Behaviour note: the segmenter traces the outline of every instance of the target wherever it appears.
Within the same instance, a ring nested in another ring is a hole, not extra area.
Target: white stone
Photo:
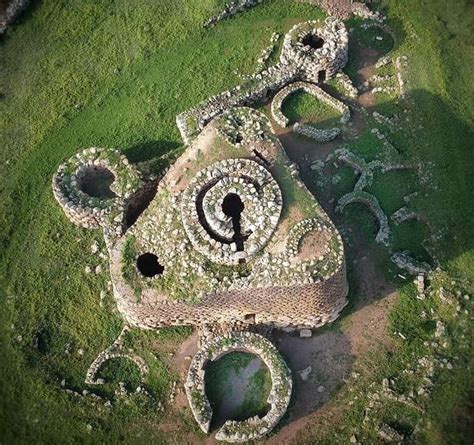
[[[312,331],[309,329],[301,329],[299,333],[301,338],[307,338],[312,337]]]

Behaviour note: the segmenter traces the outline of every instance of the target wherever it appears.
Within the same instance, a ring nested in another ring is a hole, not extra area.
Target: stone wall
[[[148,373],[149,369],[144,360],[135,354],[131,353],[123,347],[124,337],[129,330],[128,326],[125,326],[113,344],[101,352],[89,367],[86,373],[85,383],[91,385],[99,385],[104,383],[104,381],[96,376],[105,362],[115,358],[125,358],[131,360],[136,364],[140,371],[142,378]]]
[[[287,326],[316,328],[335,320],[347,303],[346,297],[348,289],[344,261],[329,278],[315,283],[278,287],[252,288],[204,295],[199,302],[195,304],[171,300],[151,290],[142,292],[141,302],[137,302],[134,290],[122,279],[121,244],[119,243],[111,253],[111,274],[118,309],[131,325],[147,329],[155,329],[161,327],[187,325],[191,326],[218,323],[244,321],[251,317],[258,323],[270,324],[279,327]]]
[[[28,6],[30,4],[30,0],[10,0],[7,7],[4,12],[0,14],[0,35],[4,33],[9,25],[15,21],[20,15]]]
[[[268,100],[271,95],[289,83],[299,80],[316,82],[321,81],[320,73],[324,73],[324,78],[331,78],[346,64],[348,55],[348,36],[347,31],[343,23],[333,18],[327,18],[323,25],[315,21],[311,21],[296,25],[289,31],[285,37],[279,63],[274,66],[253,75],[243,84],[208,99],[196,107],[177,115],[176,122],[185,143],[189,144],[211,120],[231,107],[253,104],[262,101]],[[313,35],[324,40],[320,48],[314,48],[304,43],[306,38]]]
[[[379,224],[379,229],[375,239],[378,242],[387,246],[389,242],[389,234],[390,232],[388,223],[388,219],[374,195],[368,193],[363,191],[354,191],[343,196],[338,202],[336,209],[336,211],[342,213],[344,209],[348,204],[355,203],[361,203],[368,207],[377,219]]]
[[[117,235],[122,233],[123,212],[126,201],[142,184],[138,172],[129,163],[125,156],[116,151],[93,147],[82,151],[60,166],[53,178],[53,192],[56,199],[68,217],[74,224],[86,228],[97,228],[103,226],[114,226]],[[110,185],[110,193],[92,195],[84,191],[88,176],[93,178],[89,181],[94,182],[93,175],[109,174],[113,179]]]
[[[247,258],[254,255],[261,250],[271,237],[279,220],[283,204],[280,188],[268,170],[257,162],[247,159],[237,159],[224,160],[200,171],[193,179],[183,194],[181,201],[181,212],[184,228],[195,249],[213,261],[222,264],[238,264],[239,260]],[[235,194],[241,199],[244,209],[241,215],[241,225],[243,233],[248,233],[245,242],[245,247],[240,250],[232,238],[234,233],[231,219],[222,212],[222,203],[225,197],[230,194]]]
[[[270,410],[261,418],[257,416],[241,421],[227,420],[215,436],[217,440],[229,442],[245,442],[258,439],[269,433],[277,424],[285,413],[290,401],[292,390],[292,381],[291,372],[275,347],[261,335],[248,332],[232,332],[222,337],[215,337],[203,344],[192,360],[185,385],[186,393],[194,416],[200,427],[205,433],[209,432],[212,415],[212,410],[205,392],[205,366],[210,361],[216,361],[224,355],[236,351],[245,351],[259,356],[269,369],[272,381],[272,385],[268,399]]]
[[[324,143],[328,142],[336,138],[342,131],[338,128],[327,128],[329,129],[318,128],[310,125],[304,124],[295,123],[293,127],[293,131],[298,134],[300,134],[311,139],[317,142]]]
[[[289,95],[301,90],[313,96],[317,99],[335,109],[342,114],[341,121],[342,124],[346,124],[350,118],[350,111],[348,106],[342,102],[327,93],[316,85],[308,82],[294,82],[281,89],[274,97],[271,106],[271,110],[273,118],[280,126],[285,127],[289,124],[289,121],[282,112],[282,105]]]

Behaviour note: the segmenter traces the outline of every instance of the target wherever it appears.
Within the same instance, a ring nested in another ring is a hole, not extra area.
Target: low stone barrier
[[[290,370],[276,348],[260,334],[245,332],[232,332],[222,337],[215,337],[201,347],[192,360],[185,385],[186,393],[194,416],[203,432],[209,433],[213,412],[205,392],[205,366],[210,361],[214,361],[229,353],[236,351],[245,351],[256,355],[261,358],[270,371],[272,381],[272,385],[268,399],[270,410],[261,418],[257,416],[241,421],[227,420],[220,430],[216,433],[216,439],[228,442],[245,442],[258,439],[270,432],[277,424],[285,413],[290,401],[292,390],[292,379]]]
[[[148,373],[149,369],[144,360],[139,356],[123,351],[123,341],[124,335],[128,332],[129,328],[125,326],[113,344],[100,353],[97,357],[91,364],[88,369],[86,374],[85,383],[91,385],[99,385],[105,382],[97,378],[97,374],[102,365],[109,360],[115,358],[125,358],[134,362],[138,367],[143,378],[144,375]]]
[[[419,218],[418,217],[417,213],[413,210],[405,206],[403,206],[396,211],[391,215],[391,219],[394,223],[394,224],[398,225],[406,221],[407,221]]]
[[[348,204],[357,202],[366,205],[371,211],[377,219],[379,223],[379,229],[376,237],[376,241],[386,246],[389,244],[389,231],[388,219],[381,207],[376,197],[373,195],[363,191],[353,191],[343,196],[338,202],[336,209],[337,212],[342,213],[344,209]]]
[[[355,98],[358,96],[358,92],[357,88],[353,85],[352,81],[347,74],[341,71],[336,74],[336,79],[350,98]]]
[[[28,6],[32,0],[11,0],[5,3],[9,4],[8,5],[5,10],[0,16],[0,35],[4,34],[8,26],[15,21]]]
[[[425,262],[421,262],[412,257],[408,251],[404,251],[402,252],[396,252],[391,255],[391,259],[394,264],[401,269],[405,270],[412,275],[425,274],[431,272],[431,266]]]
[[[179,114],[176,118],[176,122],[184,142],[188,145],[212,119],[232,107],[248,105],[261,101],[267,100],[274,92],[279,90],[286,85],[297,80],[317,82],[333,77],[347,62],[348,54],[348,35],[344,23],[332,17],[328,17],[323,24],[316,21],[305,22],[295,25],[285,36],[279,63],[251,76],[242,84],[210,98],[196,107]],[[319,43],[313,45],[313,40]]]
[[[342,115],[340,122],[345,125],[350,119],[350,111],[347,105],[330,95],[316,85],[308,82],[294,82],[281,90],[275,95],[271,105],[271,110],[273,118],[280,126],[285,127],[289,124],[289,120],[284,115],[282,111],[283,102],[288,98],[288,96],[298,91],[304,91],[324,103],[339,111]],[[334,128],[330,130],[334,132]]]
[[[309,125],[296,123],[293,127],[293,131],[298,134],[300,134],[321,143],[325,143],[330,141],[336,138],[342,131],[338,128],[333,128],[325,129],[317,128]]]
[[[226,5],[222,11],[209,19],[208,19],[204,25],[205,28],[213,27],[219,22],[249,8],[261,3],[264,0],[239,0],[237,1],[232,1]]]

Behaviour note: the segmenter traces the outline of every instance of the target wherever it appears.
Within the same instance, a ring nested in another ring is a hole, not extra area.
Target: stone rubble
[[[328,17],[322,26],[319,22],[315,21],[304,22],[296,25],[285,35],[279,63],[249,77],[245,83],[211,98],[194,108],[177,115],[176,122],[182,137],[186,144],[190,143],[212,119],[232,107],[252,104],[267,99],[272,92],[276,92],[289,83],[297,81],[319,82],[322,75],[325,79],[333,78],[347,62],[348,54],[348,36],[346,28],[342,22],[332,17]],[[313,36],[322,39],[322,46],[316,49],[307,44],[302,43]]]

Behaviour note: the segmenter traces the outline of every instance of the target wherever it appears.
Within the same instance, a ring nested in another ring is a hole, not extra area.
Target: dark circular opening
[[[87,166],[78,173],[78,179],[79,187],[83,192],[92,197],[105,198],[113,198],[117,195],[109,188],[116,178],[109,169],[101,166]]]
[[[228,193],[225,197],[222,204],[222,210],[224,214],[232,218],[239,218],[241,214],[244,209],[244,205],[240,198],[237,194],[233,193]]]
[[[324,43],[324,40],[317,35],[312,33],[307,35],[302,39],[302,44],[306,46],[308,46],[316,50],[322,47]]]
[[[157,275],[161,275],[164,271],[164,267],[158,261],[158,257],[151,253],[146,253],[141,255],[137,259],[137,267],[141,274],[147,277],[153,277]]]
[[[243,140],[243,136],[239,133],[238,133],[235,138],[235,142],[237,143],[241,143]]]

